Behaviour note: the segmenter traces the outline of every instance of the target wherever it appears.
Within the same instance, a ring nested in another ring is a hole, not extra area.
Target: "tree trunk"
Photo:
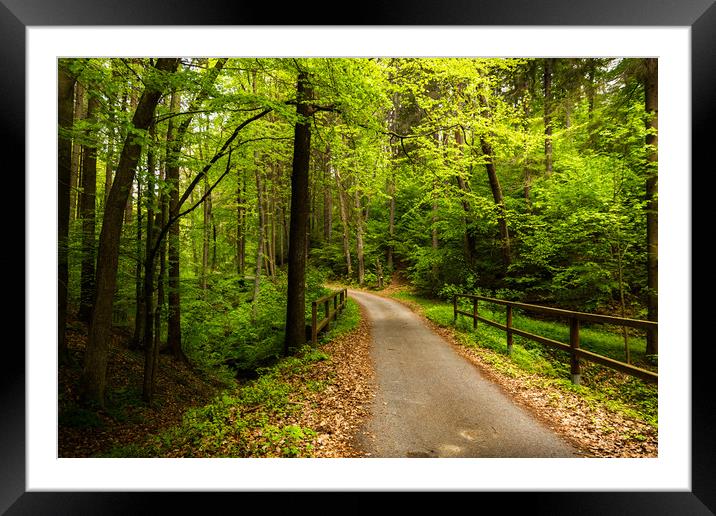
[[[167,260],[168,264],[168,292],[167,343],[172,357],[183,362],[188,362],[187,358],[182,349],[181,340],[181,306],[180,283],[180,224],[176,223],[170,227],[168,234]],[[167,128],[167,152],[166,177],[169,188],[169,218],[178,214],[178,209],[180,174],[178,158],[182,143],[183,133],[179,134],[185,124],[180,125],[179,131],[175,131],[174,119],[170,119]],[[180,109],[180,94],[176,91],[171,94],[170,105],[170,112],[177,113]]]
[[[129,346],[133,350],[139,349],[143,346],[145,318],[145,306],[144,287],[142,274],[144,265],[145,254],[142,247],[142,227],[143,223],[142,208],[143,196],[147,198],[147,217],[150,222],[152,216],[151,197],[153,190],[153,182],[150,174],[144,193],[140,183],[138,185],[136,252],[135,281],[135,323],[134,334]],[[153,171],[154,167],[154,155],[152,150],[148,148],[147,155],[147,167],[149,171]],[[147,227],[147,234],[151,235],[150,227],[151,221]]]
[[[307,231],[309,199],[309,173],[311,134],[309,116],[314,112],[310,102],[313,98],[313,91],[308,82],[307,72],[300,71],[298,75],[297,86],[297,114],[299,118],[295,125],[294,134],[294,148],[291,179],[290,231],[289,240],[287,309],[284,354],[288,355],[291,348],[302,346],[306,342],[305,323],[305,278]]]
[[[209,264],[209,237],[210,229],[211,207],[211,193],[209,195],[203,204],[203,215],[202,248],[201,284],[201,288],[205,293],[207,289],[207,280]],[[208,177],[204,175],[204,196],[208,191]]]
[[[72,151],[72,140],[67,136],[72,126],[73,110],[73,90],[76,78],[68,69],[69,62],[65,59],[60,59],[58,63],[58,196],[58,324],[58,352],[60,361],[65,362],[69,357],[65,335],[67,314],[68,278],[68,246],[70,203],[70,186]]]
[[[324,192],[323,215],[323,238],[326,243],[330,243],[332,239],[332,212],[333,210],[331,185],[330,170],[327,162],[324,167],[323,188]]]
[[[363,212],[360,200],[359,190],[356,188],[354,193],[354,197],[356,218],[356,252],[358,268],[358,280],[359,286],[363,286],[365,275],[364,246],[363,237]]]
[[[95,234],[96,223],[95,219],[96,191],[96,143],[84,146],[83,157],[82,193],[80,199],[80,206],[82,221],[82,246],[81,287],[79,317],[86,322],[90,322],[92,306],[94,302]],[[99,107],[99,101],[97,97],[91,95],[88,101],[87,118],[90,123],[96,123],[96,112]]]
[[[553,172],[552,151],[552,78],[555,58],[546,58],[544,61],[544,73],[543,77],[544,95],[544,128],[545,136],[544,144],[545,154],[545,171],[548,176]]]
[[[510,237],[507,223],[505,206],[501,188],[494,163],[493,152],[491,145],[486,141],[484,137],[481,137],[481,146],[483,153],[487,160],[485,164],[491,189],[498,214],[497,217],[501,240],[501,248],[504,267],[506,272],[511,262],[511,250]]]
[[[647,265],[648,297],[648,319],[652,321],[658,321],[658,178],[658,59],[649,57],[645,62],[644,84],[645,92],[645,109],[647,116],[646,126],[647,130],[646,140],[647,150],[646,208],[647,226]],[[657,332],[648,332],[646,354],[658,354]]]
[[[244,203],[245,203],[246,187],[245,171],[242,168],[237,170],[239,176],[237,179],[237,239],[236,244],[237,268],[237,272],[240,277],[243,277],[245,273],[245,213],[246,209]]]
[[[389,225],[388,230],[389,242],[386,254],[387,266],[390,273],[393,269],[394,263],[394,247],[393,242],[395,230],[395,182],[394,171],[388,181],[388,194],[389,198],[388,202],[389,214]]]
[[[265,224],[264,210],[262,197],[263,185],[261,174],[258,166],[255,171],[255,175],[257,194],[257,214],[258,218],[257,223],[257,251],[255,265],[255,271],[252,304],[252,320],[255,321],[257,313],[257,306],[260,290],[260,279],[264,257],[264,246]]]
[[[78,203],[77,200],[78,186],[80,183],[80,177],[82,162],[82,144],[78,141],[73,141],[72,148],[72,164],[70,182],[70,221],[74,220],[77,212]],[[73,118],[75,123],[85,118],[85,86],[79,82],[75,82],[75,97],[73,111]]]
[[[103,406],[105,401],[106,378],[110,336],[112,323],[113,300],[116,284],[120,240],[123,218],[141,149],[141,144],[134,135],[128,135],[122,148],[116,173],[106,205],[99,241],[96,280],[96,298],[80,382],[82,398]],[[132,124],[135,129],[142,131],[148,128],[152,120],[155,109],[162,91],[152,83],[148,83],[133,115]],[[159,72],[173,72],[176,68],[179,60],[175,58],[159,58],[155,66]]]
[[[342,227],[342,238],[344,254],[346,262],[347,274],[349,278],[352,276],[352,265],[349,238],[349,229],[347,207],[347,202],[345,198],[345,194],[340,176],[339,170],[334,170],[334,173],[336,180],[340,214]]]

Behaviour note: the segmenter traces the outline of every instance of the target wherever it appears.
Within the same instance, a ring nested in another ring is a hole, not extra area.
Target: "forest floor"
[[[69,364],[59,369],[59,400],[58,457],[66,457],[141,456],[145,453],[154,453],[150,443],[164,431],[180,428],[184,414],[192,408],[210,405],[221,393],[231,395],[240,392],[243,386],[251,384],[246,381],[228,385],[166,355],[160,355],[155,400],[150,408],[141,400],[144,360],[143,352],[128,349],[129,334],[116,330],[112,338],[108,371],[108,392],[106,408],[97,410],[84,407],[79,402],[77,388],[86,341],[86,326],[71,320],[68,325],[67,339],[71,358]],[[288,418],[274,418],[269,423],[282,427],[296,425],[316,431],[310,443],[312,457],[353,457],[361,455],[354,442],[356,429],[368,415],[368,407],[374,395],[374,374],[370,354],[370,327],[362,313],[358,326],[318,346],[330,359],[317,361],[297,370],[289,369],[281,375],[281,381],[294,387],[289,403],[302,407]],[[159,456],[193,456],[198,451],[175,449]],[[265,456],[274,456],[274,450],[266,450]]]
[[[397,276],[389,287],[381,291],[369,292],[396,300],[411,308],[431,329],[445,340],[462,356],[477,367],[480,371],[513,399],[583,452],[587,457],[644,458],[658,456],[658,430],[646,422],[615,409],[611,404],[580,393],[578,389],[573,391],[563,386],[532,374],[512,371],[509,375],[494,366],[496,360],[501,360],[505,357],[496,357],[494,351],[476,346],[465,346],[456,330],[436,323],[425,316],[420,304],[392,296],[402,292],[412,292],[410,285]]]
[[[86,326],[72,319],[68,323],[67,340],[70,356],[69,364],[59,368],[58,403],[59,418],[58,457],[93,457],[106,452],[116,446],[121,446],[140,441],[149,435],[180,422],[182,415],[188,408],[201,405],[208,402],[225,387],[219,381],[201,374],[189,366],[179,362],[164,354],[160,355],[156,386],[155,400],[150,408],[141,398],[144,369],[144,352],[128,349],[127,344],[131,336],[116,328],[111,340],[107,379],[108,387],[106,408],[95,410],[84,406],[79,402],[78,385],[87,338]]]

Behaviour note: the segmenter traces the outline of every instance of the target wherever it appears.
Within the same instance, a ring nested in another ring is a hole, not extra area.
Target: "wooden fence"
[[[481,296],[465,294],[458,294],[453,297],[454,322],[459,314],[473,318],[473,327],[477,328],[478,320],[505,331],[507,335],[507,349],[509,354],[512,350],[514,334],[544,345],[560,349],[570,353],[572,383],[579,384],[581,380],[581,372],[580,359],[590,361],[652,383],[658,383],[658,374],[611,358],[588,351],[580,349],[580,321],[610,324],[626,327],[642,329],[653,333],[655,337],[658,329],[658,323],[650,321],[631,319],[572,311],[497,299]],[[570,333],[570,340],[568,344],[556,341],[515,328],[512,324],[513,316],[513,308],[569,319]],[[487,302],[506,306],[506,325],[485,318],[479,315],[478,304],[480,300]],[[472,312],[463,311],[458,309],[458,298],[472,299]]]
[[[317,344],[317,337],[319,332],[330,323],[331,320],[335,320],[340,312],[345,307],[347,300],[347,289],[345,288],[333,292],[312,302],[311,340],[313,344]],[[318,309],[319,305],[323,305],[324,309],[324,317],[318,321]],[[333,311],[330,310],[331,303],[333,306]]]

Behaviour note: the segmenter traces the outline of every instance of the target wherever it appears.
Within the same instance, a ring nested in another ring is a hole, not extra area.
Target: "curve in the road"
[[[484,377],[476,367],[457,354],[447,342],[435,333],[410,309],[396,301],[363,292],[350,290],[349,294],[363,306],[372,325],[372,353],[376,369],[377,392],[373,405],[372,416],[358,433],[358,444],[369,457],[576,457],[579,453],[555,433],[515,403],[497,386]]]

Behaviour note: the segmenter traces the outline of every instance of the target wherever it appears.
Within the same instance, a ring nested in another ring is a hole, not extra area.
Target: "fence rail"
[[[312,301],[311,340],[313,344],[317,343],[318,333],[329,324],[331,320],[335,320],[346,304],[347,300],[347,289],[345,288],[333,292],[316,300]],[[324,317],[318,321],[318,309],[319,305],[323,305],[324,309]],[[330,310],[331,303],[333,306],[333,311]]]
[[[658,374],[642,368],[585,350],[580,349],[580,321],[601,323],[646,330],[656,336],[658,329],[658,323],[649,321],[578,312],[542,306],[509,301],[470,294],[458,294],[453,297],[454,319],[456,323],[458,314],[473,318],[473,328],[477,328],[478,320],[506,332],[508,353],[512,353],[513,335],[517,335],[544,345],[560,349],[570,354],[572,383],[579,384],[581,380],[581,367],[580,360],[590,361],[652,383],[658,383]],[[559,342],[512,327],[513,308],[518,308],[524,310],[568,319],[570,328],[570,343]],[[506,310],[506,324],[502,324],[479,315],[478,301],[482,301],[505,306]],[[472,299],[472,312],[463,311],[458,308],[458,298]]]

